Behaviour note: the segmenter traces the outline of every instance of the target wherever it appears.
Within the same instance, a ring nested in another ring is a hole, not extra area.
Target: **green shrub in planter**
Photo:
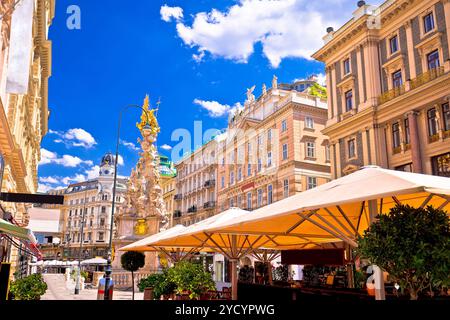
[[[40,297],[45,293],[47,289],[47,285],[42,278],[41,274],[34,274],[27,277],[13,281],[11,284],[10,290],[15,300],[40,300]]]
[[[138,286],[140,292],[143,292],[145,288],[153,288],[153,295],[154,299],[160,299],[161,295],[169,295],[174,293],[176,286],[168,277],[168,270],[164,269],[162,273],[157,273],[149,275],[147,278],[144,278],[139,281]]]
[[[190,298],[195,299],[199,298],[201,294],[206,292],[209,290],[215,290],[215,284],[212,278],[211,273],[205,271],[202,265],[184,261],[176,263],[176,265],[168,270],[168,277],[171,283],[175,283],[176,287],[176,293],[190,292]]]

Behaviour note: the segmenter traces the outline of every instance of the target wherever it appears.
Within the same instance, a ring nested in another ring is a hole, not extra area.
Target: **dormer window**
[[[430,12],[430,13],[424,16],[423,19],[424,29],[424,33],[427,33],[433,30],[435,27],[434,17],[432,12]]]
[[[396,34],[395,36],[391,38],[389,42],[390,44],[390,53],[392,54],[396,53],[399,49],[398,44],[398,37]]]
[[[344,71],[344,75],[346,75],[350,73],[350,59],[348,58],[346,59],[345,59],[343,63]]]

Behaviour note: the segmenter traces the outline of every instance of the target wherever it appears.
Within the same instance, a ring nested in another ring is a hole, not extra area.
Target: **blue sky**
[[[238,103],[244,104],[246,88],[256,85],[255,95],[259,95],[263,82],[270,87],[272,76],[277,75],[280,82],[289,82],[323,72],[323,64],[307,59],[320,45],[327,26],[337,27],[351,17],[351,13],[356,7],[356,1],[336,0],[320,1],[292,0],[248,0],[236,1],[210,0],[136,1],[131,5],[124,1],[60,0],[56,2],[56,15],[48,35],[53,44],[52,73],[49,83],[50,133],[45,136],[42,143],[42,159],[39,168],[40,192],[95,176],[102,154],[115,150],[118,111],[127,104],[140,104],[148,93],[153,104],[161,97],[161,103],[158,115],[161,131],[157,142],[161,152],[171,157],[171,151],[162,149],[163,145],[174,146],[178,141],[171,141],[172,132],[179,127],[193,132],[194,121],[202,121],[203,130],[226,127],[228,112]],[[141,113],[136,109],[130,109],[124,114],[120,151],[124,162],[119,169],[119,175],[128,175],[138,160],[138,152],[133,146],[140,135],[135,125]],[[79,30],[70,30],[66,23],[70,15],[66,12],[69,5],[78,5],[81,13]]]

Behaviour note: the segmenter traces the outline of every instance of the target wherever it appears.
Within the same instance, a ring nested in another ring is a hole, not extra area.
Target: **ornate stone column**
[[[413,34],[412,29],[412,24],[411,20],[408,20],[405,24],[406,35],[407,45],[408,56],[408,60],[410,75],[410,79],[412,79],[416,78],[417,74],[415,61],[414,50]],[[407,80],[409,79],[404,79]]]
[[[418,173],[423,173],[423,165],[421,156],[420,145],[420,140],[419,136],[417,120],[418,112],[416,111],[412,111],[407,113],[409,127],[410,133],[410,138],[411,152],[412,160],[413,172]]]

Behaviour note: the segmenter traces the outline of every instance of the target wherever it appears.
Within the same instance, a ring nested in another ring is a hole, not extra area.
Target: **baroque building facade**
[[[329,112],[326,128],[323,133],[329,136],[331,141],[332,177],[336,178],[354,171],[364,165],[377,165],[387,168],[435,175],[450,176],[450,62],[449,58],[450,30],[450,2],[446,0],[397,0],[386,2],[379,7],[372,7],[361,0],[351,19],[337,31],[328,28],[324,46],[314,54],[314,58],[325,63],[327,79]]]
[[[48,79],[51,74],[51,42],[48,38],[48,31],[55,13],[55,0],[28,0],[17,2],[13,0],[2,0],[0,4],[0,151],[5,163],[1,188],[2,192],[35,193],[38,186],[37,167],[40,160],[40,146],[43,136],[47,133],[49,112],[48,105]],[[26,206],[20,203],[1,202],[2,208],[11,215],[20,226],[27,226],[29,219]],[[7,255],[12,264],[12,274],[18,259],[18,252],[13,246],[6,255],[2,255],[2,260]],[[3,254],[5,244],[2,240],[1,245]]]
[[[217,199],[219,212],[235,206],[250,211],[330,181],[330,162],[328,148],[328,138],[321,133],[327,118],[327,104],[325,99],[310,94],[310,88],[315,81],[301,81],[290,84],[278,84],[275,76],[271,88],[263,87],[262,94],[257,100],[252,94],[253,88],[248,91],[244,108],[230,118],[225,138],[220,141],[217,152],[218,159],[217,180]]]
[[[111,153],[107,153],[102,158],[98,178],[69,185],[64,191],[65,203],[61,208],[63,221],[62,239],[61,246],[63,250],[62,258],[71,260],[79,258],[81,241],[82,243],[82,250],[81,255],[82,259],[93,258],[97,256],[106,258],[109,245],[112,198],[112,194],[114,177],[114,166],[115,158]],[[127,179],[118,177],[116,185],[116,209],[124,204],[127,187]],[[84,221],[83,232],[81,232],[83,217],[84,215]]]

